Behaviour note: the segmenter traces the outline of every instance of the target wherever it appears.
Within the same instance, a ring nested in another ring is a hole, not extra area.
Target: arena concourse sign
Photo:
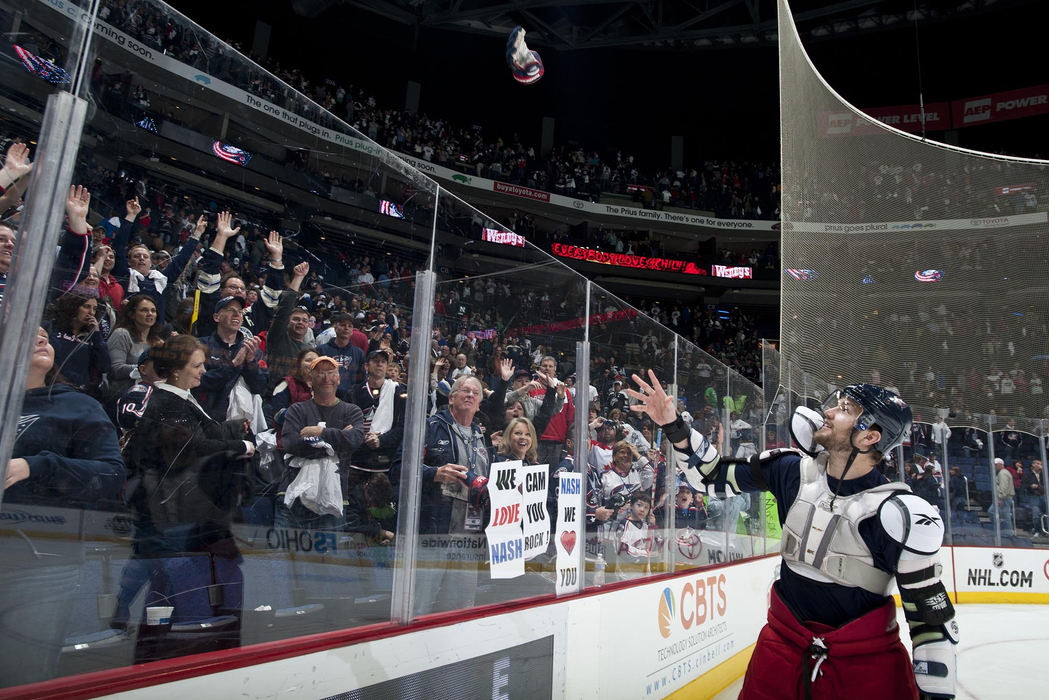
[[[954,127],[997,122],[1049,113],[1049,84],[1041,85],[965,99],[952,102]]]
[[[702,276],[710,276],[729,279],[753,279],[753,268],[746,266],[728,266],[715,264],[708,270],[689,261],[615,253],[558,243],[553,243],[550,251],[555,255],[576,260],[613,266],[648,270],[665,271]]]
[[[1049,212],[1036,212],[1027,214],[981,218],[938,220],[851,223],[797,222],[788,222],[783,225],[785,230],[806,233],[847,233],[939,231],[982,229],[998,229],[1019,226],[1046,224],[1049,219]]]
[[[867,109],[862,113],[845,109],[821,112],[818,116],[821,135],[825,137],[867,135],[881,133],[878,122],[909,133],[922,133],[922,111],[920,105],[902,105]],[[941,131],[950,128],[950,104],[946,102],[925,104],[925,131]],[[876,122],[866,117],[873,118]]]
[[[924,104],[924,126],[926,131],[937,131],[1041,115],[1049,113],[1049,84],[1033,86],[979,96],[948,101],[929,103]],[[922,133],[923,110],[921,105],[911,104],[863,109],[864,114],[894,128],[911,133]],[[823,114],[825,135],[866,134],[877,132],[874,126],[860,115],[845,111]]]
[[[883,123],[901,130],[912,133],[919,133],[923,131],[922,124],[923,112],[921,104],[906,105],[864,109],[865,113]],[[950,104],[946,102],[924,104],[924,127],[926,131],[941,131],[950,128]]]

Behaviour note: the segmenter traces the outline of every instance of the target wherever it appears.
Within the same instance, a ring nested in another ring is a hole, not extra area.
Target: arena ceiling
[[[476,0],[293,0],[293,9],[303,17],[316,18],[327,10],[340,5],[362,10],[411,27],[418,31],[429,28],[503,37],[516,25],[527,27],[530,46],[565,51],[620,47],[675,51],[773,45],[776,41],[776,0],[637,0],[625,3],[602,0],[563,1],[557,0],[518,0],[507,2]],[[954,0],[950,2],[917,2],[913,0],[847,0],[839,2],[796,0],[790,4],[803,37],[807,41],[873,32],[915,22],[926,24],[992,13],[1020,4],[1024,0]]]

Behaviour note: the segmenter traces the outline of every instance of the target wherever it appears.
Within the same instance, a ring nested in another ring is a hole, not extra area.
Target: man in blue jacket
[[[420,521],[420,531],[434,536],[422,538],[421,558],[430,562],[419,569],[419,589],[427,593],[421,597],[422,612],[461,609],[472,605],[477,584],[478,568],[485,558],[484,517],[483,499],[489,471],[490,457],[487,439],[475,418],[483,398],[482,383],[471,374],[456,379],[450,391],[448,407],[428,419],[423,460],[423,479]]]

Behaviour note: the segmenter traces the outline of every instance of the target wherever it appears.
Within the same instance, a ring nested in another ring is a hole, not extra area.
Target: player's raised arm
[[[627,388],[627,394],[638,402],[629,408],[636,413],[644,413],[663,429],[665,438],[674,446],[674,462],[677,469],[694,489],[706,492],[714,483],[718,474],[719,455],[717,451],[701,433],[687,425],[677,411],[674,397],[667,394],[654,372],[650,368],[647,382],[635,373],[631,378],[639,386],[638,390]]]

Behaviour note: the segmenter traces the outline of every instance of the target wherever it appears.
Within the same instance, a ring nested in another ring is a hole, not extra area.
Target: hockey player
[[[792,419],[792,434],[804,453],[782,449],[763,453],[746,462],[723,460],[702,435],[686,427],[651,369],[648,382],[633,376],[641,391],[629,390],[638,403],[633,410],[647,414],[675,447],[675,465],[693,488],[720,496],[767,489],[777,498],[779,521],[783,524],[781,576],[771,592],[768,622],[759,636],[740,698],[855,698],[953,697],[955,693],[957,628],[953,607],[940,579],[938,555],[944,527],[935,509],[900,483],[888,483],[875,466],[910,433],[911,410],[897,394],[870,384],[851,385],[829,397],[821,414],[801,406]],[[895,577],[912,637],[913,667],[899,638],[890,589]]]

